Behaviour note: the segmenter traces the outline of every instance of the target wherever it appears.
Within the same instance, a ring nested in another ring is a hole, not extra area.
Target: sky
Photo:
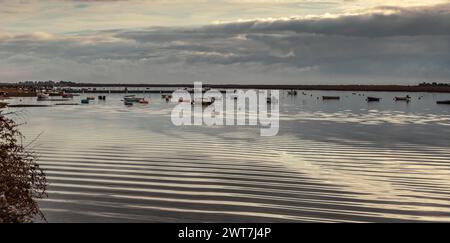
[[[15,82],[27,80],[69,80],[77,82],[116,83],[192,83],[196,81],[218,84],[415,84],[421,82],[441,82],[450,81],[450,0],[394,0],[388,1],[374,0],[160,0],[0,0],[0,82]]]

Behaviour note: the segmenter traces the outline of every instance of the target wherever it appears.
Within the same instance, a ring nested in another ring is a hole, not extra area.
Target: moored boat
[[[437,101],[437,104],[443,104],[450,105],[450,100],[446,100],[442,101]]]
[[[64,94],[62,92],[58,92],[54,91],[56,92],[51,92],[50,91],[49,96],[61,96]]]
[[[296,90],[290,90],[289,92],[288,90],[288,95],[296,96],[298,94]]]
[[[203,106],[207,106],[211,105],[215,102],[215,98],[210,98],[212,99],[204,99],[202,100],[202,104]]]
[[[397,101],[405,101],[409,102],[411,99],[412,98],[408,95],[404,97],[395,97],[394,100]]]
[[[37,100],[40,101],[44,101],[49,100],[50,95],[45,93],[38,93],[37,96]]]
[[[341,98],[338,96],[323,96],[322,99],[325,100],[338,100]]]
[[[81,102],[81,104],[89,104],[89,99],[82,99]]]
[[[149,101],[144,98],[143,98],[139,100],[139,103],[142,104],[149,104]]]
[[[378,102],[382,99],[381,98],[373,97],[367,97],[366,101],[367,100],[369,102]]]
[[[71,94],[64,93],[62,96],[62,98],[69,98],[70,99],[74,97],[74,96],[75,95]]]
[[[35,108],[44,107],[50,107],[53,105],[49,105],[35,104],[17,104],[13,105],[8,105],[8,107],[15,108],[30,108],[37,107]]]
[[[128,95],[130,96],[125,96],[124,99],[125,102],[131,102],[131,103],[135,102],[139,102],[142,98],[138,98],[134,95]]]

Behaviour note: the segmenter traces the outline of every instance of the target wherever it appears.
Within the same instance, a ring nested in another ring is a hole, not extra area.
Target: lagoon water
[[[175,104],[165,102],[156,94],[144,96],[151,97],[149,105],[123,106],[122,95],[108,95],[106,101],[96,101],[89,105],[10,109],[18,112],[14,119],[24,123],[21,128],[28,142],[34,141],[31,146],[39,155],[39,162],[45,170],[49,179],[48,198],[39,202],[48,222],[355,222],[450,221],[450,105],[436,105],[436,100],[450,100],[450,94],[413,93],[411,103],[394,102],[392,98],[406,93],[336,92],[306,91],[308,95],[288,96],[281,91],[280,109],[281,115],[279,135],[274,137],[260,137],[259,127],[176,127],[171,123],[170,114]],[[341,95],[341,100],[323,101],[317,98],[323,95]],[[36,103],[35,98],[14,98],[11,103]],[[365,99],[368,95],[384,98],[381,102],[368,104]],[[75,97],[74,103],[87,96]]]

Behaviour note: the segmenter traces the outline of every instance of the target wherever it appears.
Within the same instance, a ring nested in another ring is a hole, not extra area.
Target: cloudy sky
[[[69,80],[81,82],[160,83],[191,83],[196,80],[211,83],[312,84],[413,84],[424,81],[450,81],[450,0],[444,0],[259,0],[0,0],[0,82],[13,82],[25,80]]]

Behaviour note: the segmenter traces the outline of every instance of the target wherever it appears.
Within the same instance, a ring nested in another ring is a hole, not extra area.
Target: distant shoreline
[[[300,90],[335,91],[371,92],[423,92],[446,93],[450,93],[450,86],[416,85],[268,85],[226,84],[203,84],[203,87],[207,87],[217,89],[261,89],[284,90]],[[144,88],[178,88],[183,87],[190,88],[194,86],[193,84],[116,84],[86,83],[72,83],[63,87],[81,88],[100,88],[117,87],[130,88],[135,88],[139,87]],[[32,96],[37,92],[14,92],[14,90],[26,87],[31,87],[35,89],[40,88],[48,87],[50,86],[38,85],[33,85],[35,86],[15,83],[8,84],[0,84],[0,91],[9,91],[10,96],[18,95],[21,96]],[[62,87],[61,85],[55,85],[52,87]],[[95,90],[85,90],[89,92],[95,92]],[[133,92],[131,89],[127,92]],[[96,91],[101,92],[101,89]]]

